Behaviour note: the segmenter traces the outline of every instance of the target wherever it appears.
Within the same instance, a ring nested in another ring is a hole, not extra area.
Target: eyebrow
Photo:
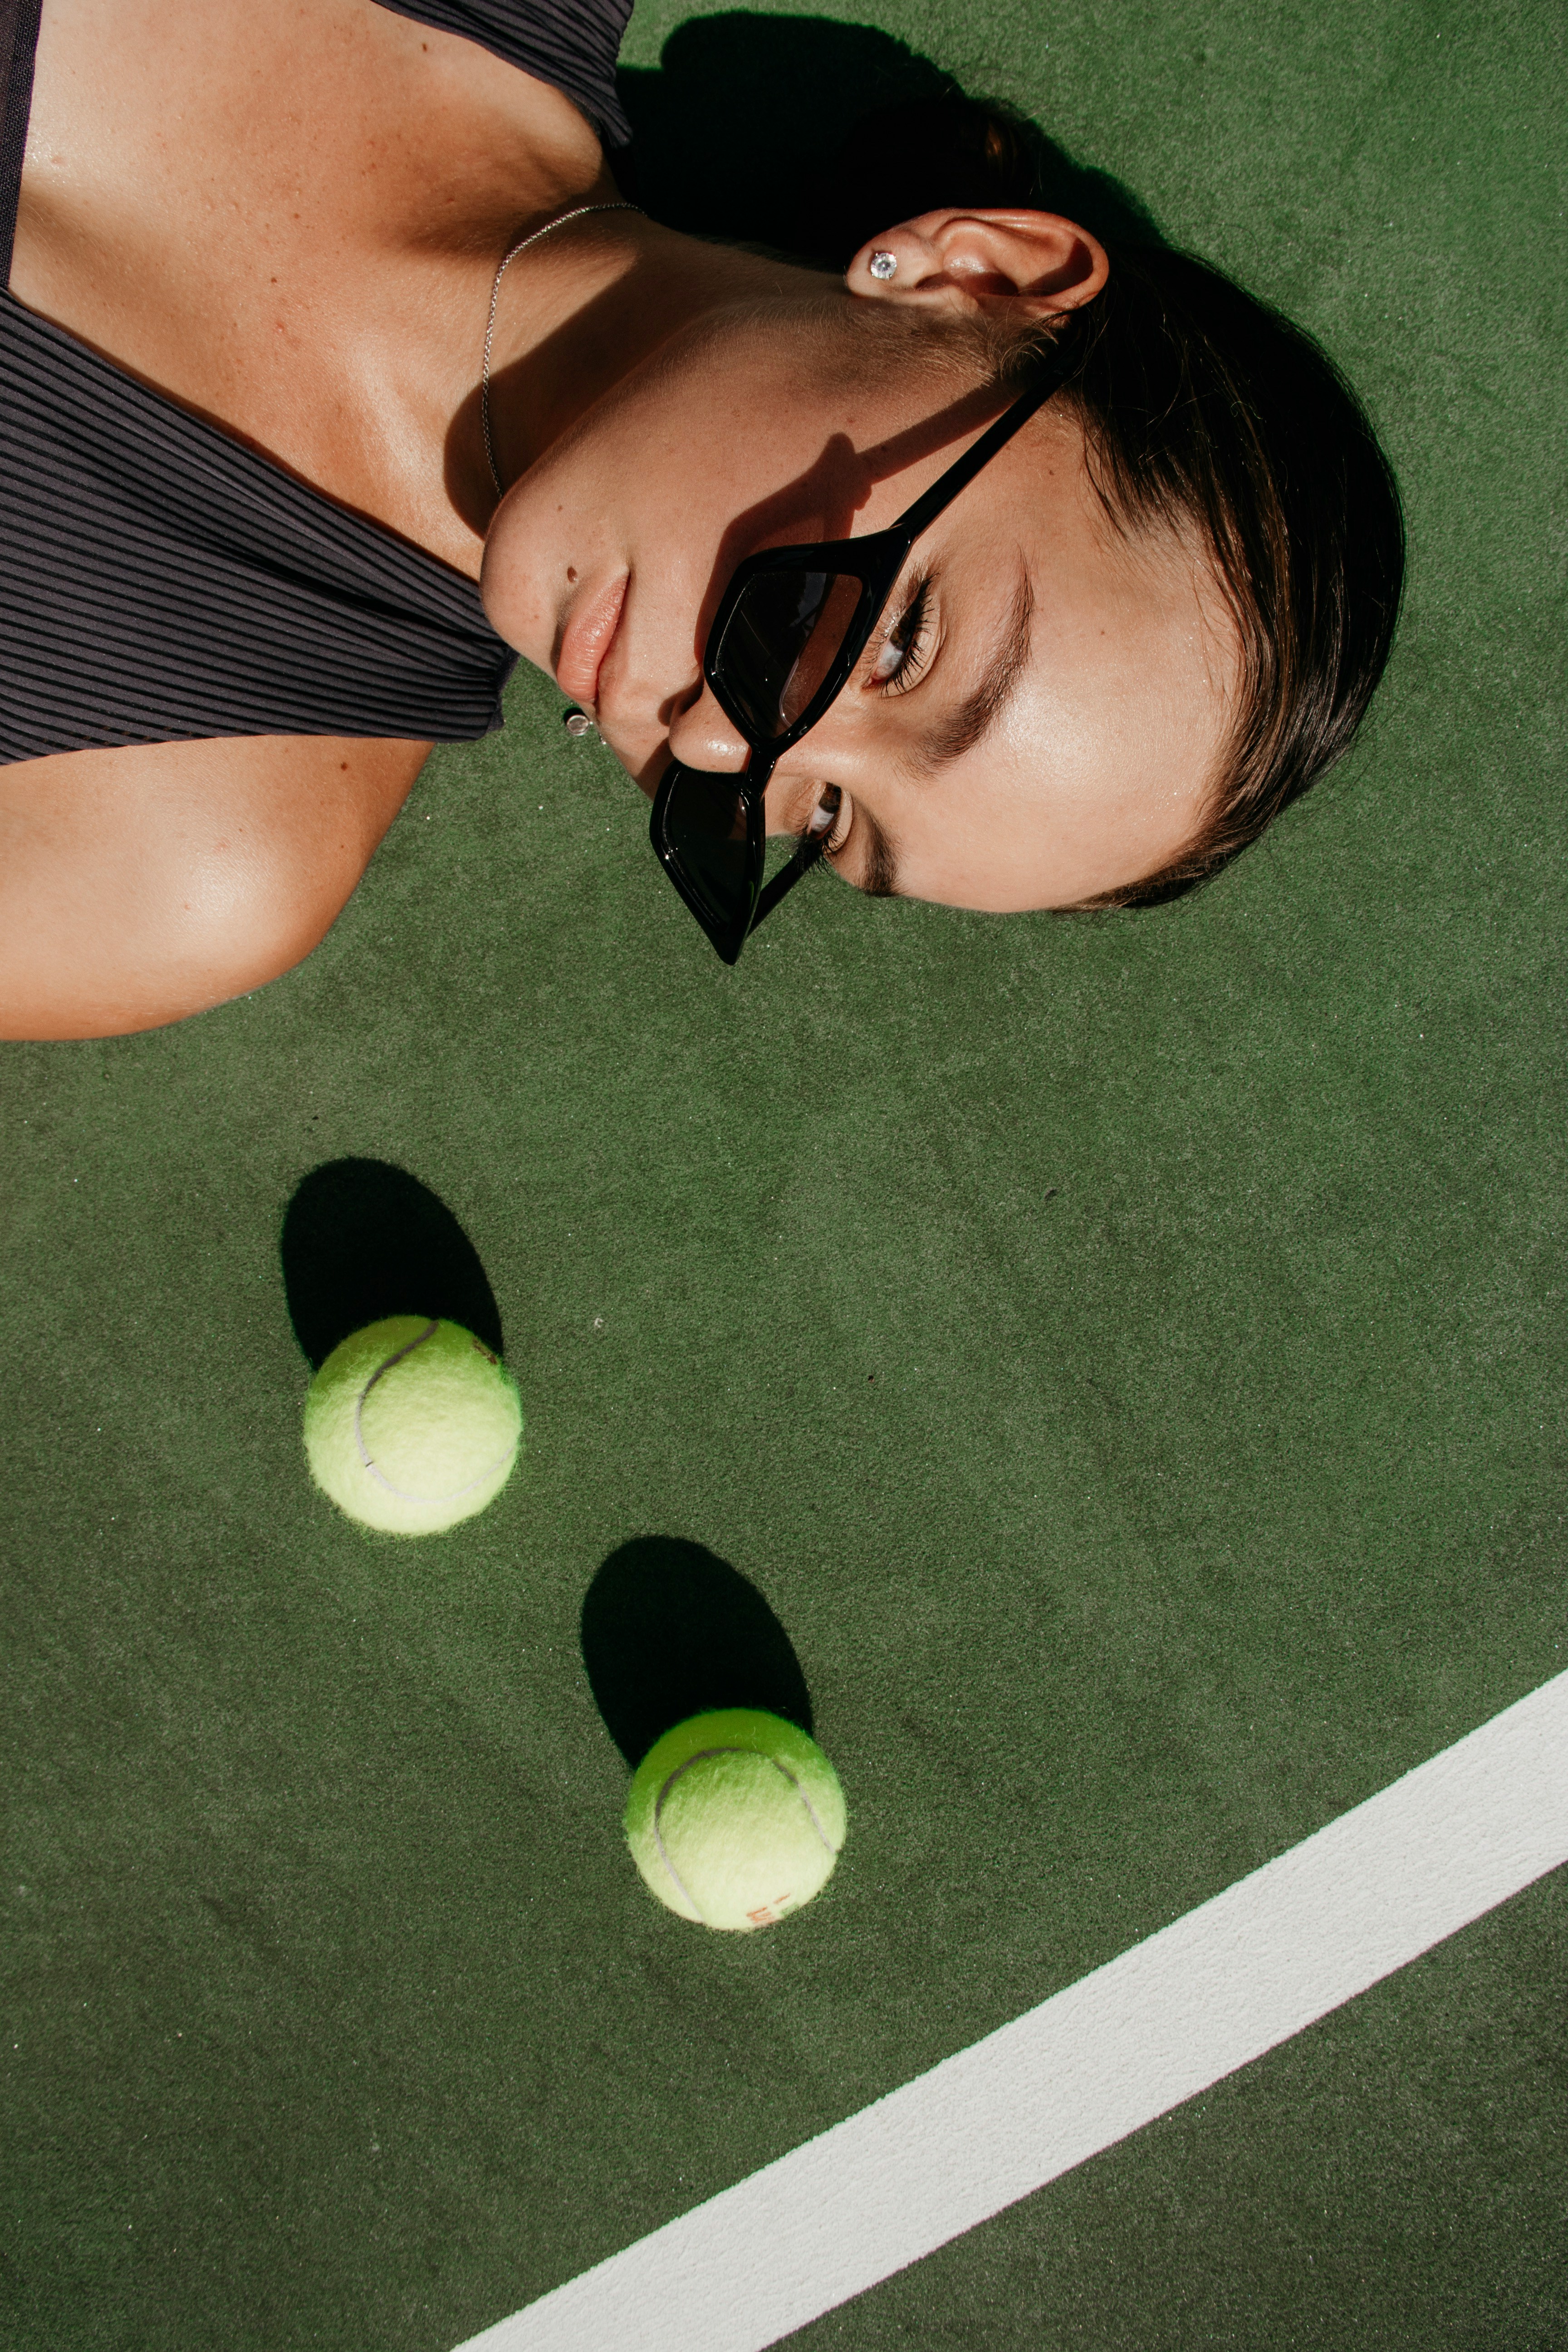
[[[946,766],[977,748],[996,723],[1027,666],[1036,599],[1027,568],[1020,553],[1018,580],[1002,636],[979,687],[949,716],[939,722],[915,749],[916,764],[929,772]]]

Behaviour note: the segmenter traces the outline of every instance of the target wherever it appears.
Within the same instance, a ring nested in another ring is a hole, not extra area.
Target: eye
[[[831,857],[842,849],[848,836],[851,811],[846,807],[842,789],[831,783],[824,786],[805,828],[805,838],[815,840],[826,836],[824,844],[826,853]]]
[[[907,690],[923,669],[929,652],[930,631],[928,625],[931,583],[929,576],[919,583],[898,620],[886,632],[875,656],[871,674],[874,683],[892,691]]]

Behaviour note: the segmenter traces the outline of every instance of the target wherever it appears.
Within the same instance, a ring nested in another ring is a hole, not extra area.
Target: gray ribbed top
[[[5,293],[0,309],[0,762],[95,746],[250,734],[323,734],[460,741],[500,725],[500,693],[517,658],[488,625],[475,583],[374,523],[347,510],[117,367]],[[471,37],[571,97],[614,143],[627,136],[614,87],[614,60],[631,1],[395,0],[396,12]],[[0,262],[7,278],[37,26],[37,0],[0,0]]]

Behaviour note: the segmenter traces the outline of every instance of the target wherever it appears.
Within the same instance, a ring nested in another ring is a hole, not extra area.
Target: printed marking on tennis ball
[[[832,1765],[806,1733],[782,1718],[759,1710],[721,1710],[689,1719],[665,1735],[637,1767],[628,1796],[625,1825],[634,1861],[653,1895],[676,1914],[711,1927],[743,1933],[772,1925],[811,1901],[830,1876],[844,1842],[847,1822],[843,1792]]]
[[[498,1495],[516,1462],[523,1421],[516,1384],[494,1353],[464,1327],[444,1319],[405,1316],[384,1318],[341,1342],[318,1370],[306,1400],[304,1439],[310,1469],[316,1482],[346,1514],[364,1526],[405,1535],[442,1531],[474,1515]]]

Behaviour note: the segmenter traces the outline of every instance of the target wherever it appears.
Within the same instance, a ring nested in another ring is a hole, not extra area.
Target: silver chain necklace
[[[481,375],[481,424],[485,453],[498,498],[504,495],[493,449],[489,394],[491,352],[501,281],[508,268],[527,247],[562,226],[590,214],[627,210],[640,213],[642,207],[625,202],[582,205],[561,215],[522,238],[504,255],[495,275],[485,338]]]

